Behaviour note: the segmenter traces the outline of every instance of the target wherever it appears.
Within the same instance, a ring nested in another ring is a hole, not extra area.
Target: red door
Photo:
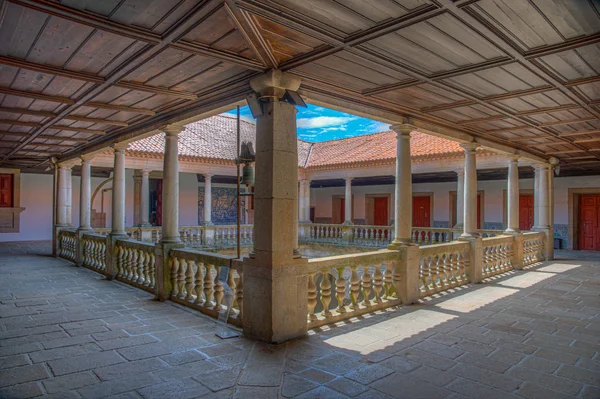
[[[430,197],[426,196],[418,196],[413,198],[413,227],[430,227]]]
[[[386,226],[389,224],[388,211],[388,198],[382,197],[384,198],[374,198],[374,225],[381,226]]]
[[[581,195],[579,207],[579,249],[584,250],[600,250],[600,195]]]
[[[13,174],[0,174],[0,207],[13,207]]]
[[[519,229],[523,231],[527,231],[531,229],[533,225],[534,213],[534,199],[533,195],[520,195],[519,202]]]

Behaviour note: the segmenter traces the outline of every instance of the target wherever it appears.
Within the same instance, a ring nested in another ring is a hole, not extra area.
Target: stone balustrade
[[[421,297],[428,296],[445,290],[463,285],[469,282],[468,270],[470,261],[469,258],[470,245],[468,242],[456,241],[449,243],[429,245],[420,248],[419,265],[419,289]]]
[[[156,283],[156,267],[155,246],[151,244],[130,240],[116,240],[114,252],[116,267],[116,278],[119,280],[147,291],[154,292],[154,288]]]
[[[394,238],[393,236],[394,230],[393,226],[356,225],[346,227],[350,234],[349,237],[353,245],[364,246],[384,247],[390,244]]]
[[[382,250],[381,251],[313,259],[309,259],[308,274],[308,323],[310,327],[314,327],[353,317],[365,313],[399,304],[401,295],[397,295],[399,290],[400,270],[395,268],[397,257],[397,251]]]
[[[77,254],[77,231],[74,229],[61,228],[58,233],[58,253],[59,257],[63,258],[72,262],[76,262]]]
[[[412,227],[412,241],[419,245],[430,245],[443,243],[452,241],[452,229],[444,228]]]
[[[107,237],[101,234],[89,233],[84,233],[81,238],[83,246],[82,251],[82,265],[86,267],[104,274],[107,270],[106,254],[107,248]]]
[[[485,278],[504,273],[513,269],[513,262],[514,244],[515,240],[513,236],[500,235],[483,239],[482,277]]]
[[[233,262],[234,257],[186,249],[171,249],[167,262],[169,281],[168,295],[172,301],[193,308],[213,317],[217,318],[222,311],[229,311],[228,322],[240,326],[242,318],[243,274],[241,267],[237,262]],[[227,301],[223,301],[227,295],[231,295],[231,308],[227,309]]]
[[[528,232],[523,234],[523,266],[527,266],[544,260],[544,256],[545,234],[542,232]]]

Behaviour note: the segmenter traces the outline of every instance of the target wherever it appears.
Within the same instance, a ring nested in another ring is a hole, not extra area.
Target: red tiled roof
[[[361,162],[394,160],[396,155],[396,133],[391,131],[343,139],[314,143],[298,140],[298,163],[300,167],[317,167]],[[236,125],[236,118],[227,116],[219,115],[186,125],[185,129],[179,136],[179,156],[200,159],[231,162],[235,161]],[[431,157],[452,155],[462,153],[462,149],[457,142],[414,131],[411,135],[411,157]],[[164,132],[131,143],[128,148],[128,152],[133,155],[151,154],[161,156],[164,152]],[[250,141],[255,144],[255,124],[241,120],[241,141]]]

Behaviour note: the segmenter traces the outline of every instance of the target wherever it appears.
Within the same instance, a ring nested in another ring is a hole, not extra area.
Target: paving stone
[[[487,356],[491,359],[505,364],[514,365],[518,363],[525,358],[524,354],[516,352],[506,349],[502,348],[498,348],[497,350]]]
[[[368,391],[364,392],[356,397],[358,399],[391,399],[392,397],[374,389],[369,389]]]
[[[281,393],[284,397],[291,398],[318,387],[318,385],[308,380],[302,378],[296,375],[290,374],[284,376],[281,391]]]
[[[506,375],[526,381],[552,389],[556,391],[561,391],[572,395],[576,395],[582,389],[583,385],[582,383],[561,377],[526,368],[519,366],[515,366],[506,372]]]
[[[162,383],[162,381],[157,377],[150,373],[144,373],[142,374],[138,374],[133,378],[127,378],[101,382],[94,385],[79,389],[78,392],[84,399],[97,399],[107,397],[118,394]]]
[[[427,340],[413,346],[413,348],[419,349],[425,351],[453,359],[465,353],[465,351],[455,346],[455,347],[448,346],[443,344],[440,344]]]
[[[100,352],[102,350],[94,343],[88,343],[90,344],[79,345],[75,346],[63,347],[47,350],[43,350],[29,353],[28,355],[32,362],[36,363],[59,359],[63,358],[76,356],[85,354],[90,353]]]
[[[314,381],[318,383],[323,384],[336,378],[336,375],[317,369],[313,368],[309,368],[309,369],[302,371],[299,375],[307,379]]]
[[[154,372],[154,374],[163,380],[181,379],[195,376],[223,368],[208,360],[201,360],[194,362],[188,363],[178,366],[166,368],[162,370]]]
[[[0,398],[14,399],[29,398],[40,396],[44,394],[44,391],[41,386],[41,382],[30,382],[26,383],[17,385],[13,385],[7,388],[0,388]]]
[[[551,360],[546,359],[539,357],[534,356],[530,356],[523,360],[519,365],[547,373],[552,373],[557,370],[561,363]]]
[[[565,399],[572,398],[572,396],[546,388],[542,386],[530,383],[531,382],[525,382],[518,391],[519,396],[524,397],[528,399]]]
[[[336,375],[343,375],[359,368],[365,365],[355,358],[344,354],[339,353],[326,356],[310,363],[315,367],[320,368],[320,369]]]
[[[138,393],[143,397],[147,399],[158,399],[173,398],[182,399],[195,398],[209,393],[211,391],[198,382],[192,379],[183,379],[181,380],[176,380],[146,387],[138,390]]]
[[[557,351],[541,348],[534,352],[535,357],[544,358],[549,360],[553,360],[559,362],[573,365],[579,360],[579,356]]]
[[[582,390],[581,394],[581,398],[584,399],[596,399],[600,398],[600,387],[587,386]]]
[[[110,331],[107,327],[103,326],[93,326],[89,327],[81,328],[77,329],[67,330],[67,332],[70,336],[89,335],[95,333],[110,332]]]
[[[453,346],[465,351],[482,354],[483,355],[487,355],[498,349],[493,346],[488,345],[472,341],[464,340]]]
[[[352,372],[346,374],[346,378],[353,380],[365,385],[368,385],[375,381],[395,372],[393,370],[378,364],[366,366]]]
[[[30,364],[29,357],[24,354],[18,354],[20,355],[15,355],[7,357],[0,358],[0,369],[7,369],[16,367]]]
[[[6,339],[27,336],[48,333],[52,332],[63,331],[59,326],[50,324],[52,325],[45,325],[37,327],[14,329],[4,331],[0,331],[0,340],[4,340]]]
[[[129,334],[122,330],[118,330],[112,331],[108,330],[110,331],[91,334],[94,339],[94,340],[98,341],[111,340],[120,338],[129,337]]]
[[[150,371],[163,369],[168,367],[167,364],[158,358],[150,358],[137,361],[127,362],[99,368],[93,370],[94,372],[101,380],[105,381],[120,378],[127,378]]]
[[[521,381],[483,368],[463,363],[459,363],[454,367],[447,371],[449,372],[462,377],[468,379],[510,392],[518,387],[521,383]]]
[[[586,369],[568,365],[563,365],[557,370],[556,374],[563,377],[582,382],[588,384],[596,386],[600,386],[600,373],[595,372]]]
[[[69,336],[65,338],[60,338],[42,342],[43,347],[46,349],[50,349],[64,347],[68,346],[81,345],[86,343],[95,342],[95,340],[89,335],[84,335],[82,336],[77,336],[73,337]]]
[[[72,390],[95,384],[99,382],[97,377],[91,372],[83,372],[47,379],[41,382],[48,393],[54,393]]]
[[[353,397],[357,396],[369,390],[365,385],[356,382],[345,378],[341,377],[327,383],[326,386],[348,396]]]
[[[298,399],[320,399],[324,398],[331,399],[346,399],[349,397],[338,392],[322,386],[295,397]]]
[[[434,384],[438,386],[444,386],[448,384],[457,378],[456,375],[426,366],[422,366],[414,370],[409,373],[408,376],[416,378]]]
[[[458,378],[447,386],[446,388],[459,393],[467,397],[477,399],[496,399],[517,398],[517,397],[504,391],[501,391],[484,384],[463,378]]]
[[[103,352],[93,353],[61,359],[48,362],[48,365],[56,376],[73,373],[80,371],[90,370],[127,361],[117,353],[113,351],[108,352]]]
[[[428,366],[443,370],[447,370],[456,364],[455,361],[442,356],[435,355],[435,354],[423,351],[416,349],[410,348],[400,352],[397,354],[407,359],[414,362],[428,365]]]
[[[252,387],[238,386],[234,392],[233,399],[278,399],[278,388],[268,387]]]
[[[283,372],[281,365],[275,364],[264,364],[259,367],[253,367],[245,368],[242,372],[239,381],[240,385],[250,386],[275,387],[280,386]]]
[[[175,366],[183,364],[201,360],[205,360],[207,357],[203,354],[195,350],[190,350],[188,351],[179,352],[168,355],[163,356],[160,358],[170,365]]]
[[[31,365],[9,368],[11,369],[0,370],[0,387],[4,387],[47,378],[51,376],[44,364],[34,364],[36,365]]]
[[[239,377],[240,371],[241,373],[241,368],[236,367],[232,368],[220,369],[206,373],[200,374],[192,377],[214,392],[220,391],[224,389],[230,388],[235,386]]]
[[[134,336],[122,338],[106,340],[100,341],[96,344],[104,350],[120,349],[121,348],[129,347],[146,344],[158,342],[156,338],[150,335],[141,335],[137,336]]]
[[[473,353],[466,353],[455,360],[457,361],[486,369],[492,371],[494,371],[498,373],[502,373],[510,368],[510,364],[498,361],[488,357]]]
[[[402,398],[409,397],[413,399],[421,399],[444,398],[450,394],[450,391],[446,389],[426,382],[421,380],[417,380],[409,376],[402,373],[395,373],[377,381],[370,386],[394,398]]]

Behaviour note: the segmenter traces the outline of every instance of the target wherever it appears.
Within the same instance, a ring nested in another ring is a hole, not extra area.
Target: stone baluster
[[[307,285],[308,292],[307,300],[308,311],[309,315],[308,316],[309,322],[313,322],[317,320],[315,313],[315,309],[317,304],[317,288],[315,282],[315,278],[316,272],[308,272],[308,287]]]
[[[214,282],[212,276],[212,265],[208,264],[205,264],[204,285],[204,295],[205,299],[204,306],[209,308],[212,304]]]
[[[329,304],[330,306],[332,292],[331,291],[331,283],[329,278],[329,274],[328,270],[322,270],[322,278],[320,286],[321,290],[321,302],[323,306],[323,316],[327,318],[332,315],[329,309]]]
[[[179,286],[177,277],[179,274],[179,259],[176,257],[172,257],[170,258],[171,268],[171,283],[172,287],[171,296],[176,298],[179,294]]]
[[[345,267],[339,267],[337,269],[336,289],[336,298],[338,303],[338,307],[337,309],[338,313],[343,314],[341,313],[346,313],[346,309],[344,305],[345,294],[346,288],[346,281],[343,276],[343,274]]]
[[[363,265],[363,275],[361,279],[361,288],[363,296],[363,305],[367,307],[371,306],[370,296],[372,291],[372,287],[371,276],[368,265]]]
[[[351,270],[350,287],[352,307],[353,310],[359,310],[359,304],[358,300],[360,293],[360,280],[357,272],[359,265],[351,265]]]
[[[192,260],[187,260],[187,266],[185,274],[185,285],[186,293],[185,300],[187,301],[191,301],[195,298],[193,296],[194,280],[194,276],[193,267],[196,263]]]
[[[194,287],[194,291],[196,296],[194,303],[199,306],[202,302],[202,296],[203,280],[202,269],[204,265],[203,263],[198,262],[196,265],[197,267],[195,275]]]

